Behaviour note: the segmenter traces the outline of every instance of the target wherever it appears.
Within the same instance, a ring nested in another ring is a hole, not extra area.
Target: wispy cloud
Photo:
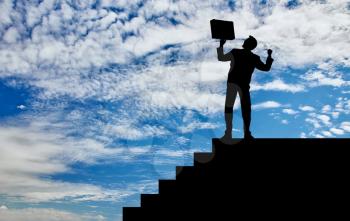
[[[288,108],[284,109],[283,108],[282,112],[290,115],[295,115],[299,113],[298,111]]]
[[[307,108],[307,106],[301,106],[300,109],[308,112],[307,116],[304,121],[312,125],[311,131],[309,133],[310,136],[315,137],[332,137],[343,136],[349,133],[348,122],[346,121],[342,121],[341,115],[347,114],[347,109],[344,109],[348,102],[348,99],[343,97],[338,97],[336,103],[332,105],[328,104],[324,105],[320,108],[318,110],[314,108]]]
[[[315,108],[307,105],[302,105],[298,107],[300,108],[299,109],[302,111],[306,112],[310,112],[315,111]]]
[[[253,105],[252,108],[257,110],[266,109],[274,108],[278,108],[282,106],[283,105],[275,101],[267,101],[265,102],[264,102],[256,104]]]
[[[349,133],[350,133],[350,122],[342,122],[340,126],[340,128]]]
[[[18,104],[17,109],[23,110],[27,107],[24,105],[19,105]]]
[[[296,93],[297,92],[301,92],[305,91],[305,86],[302,84],[288,84],[284,82],[280,79],[276,79],[272,81],[264,84],[260,84],[254,83],[252,85],[252,91],[264,90],[265,91],[280,91]]]
[[[345,132],[341,129],[335,128],[331,128],[330,130],[333,134],[338,135],[343,135],[344,133]]]
[[[179,131],[182,133],[188,133],[194,131],[192,130],[205,129],[214,129],[218,127],[218,125],[212,123],[206,122],[192,122],[187,125],[181,126],[179,127]]]
[[[101,143],[88,139],[70,139],[60,135],[48,132],[40,131],[33,127],[0,127],[0,152],[2,153],[0,157],[2,163],[0,169],[1,181],[0,179],[1,194],[7,196],[16,196],[26,201],[38,202],[42,202],[62,199],[69,197],[74,200],[119,200],[132,193],[119,190],[110,190],[89,184],[79,183],[73,183],[58,181],[42,178],[44,176],[52,175],[62,173],[68,173],[72,172],[70,167],[73,163],[80,162],[87,164],[93,163],[100,159],[104,159],[117,156],[121,151],[117,148],[113,149],[104,147]]]
[[[54,209],[34,208],[18,209],[14,209],[8,208],[3,205],[0,209],[0,215],[2,220],[11,221],[55,221],[59,220],[72,221],[84,221],[82,220],[91,221],[102,221],[107,219],[103,215],[79,214]]]
[[[313,87],[320,86],[329,86],[338,87],[342,86],[347,85],[350,83],[344,80],[343,79],[341,73],[335,73],[329,72],[326,74],[321,71],[309,71],[303,76],[301,77],[309,83],[309,86]]]
[[[289,124],[289,121],[285,119],[284,118],[281,122],[281,123],[286,125]]]
[[[104,93],[108,84],[113,77],[95,71],[100,68],[112,64],[126,64],[153,53],[162,53],[169,49],[163,49],[164,46],[178,44],[182,51],[186,52],[187,43],[202,41],[189,51],[193,53],[192,59],[213,45],[203,44],[203,39],[209,39],[210,33],[207,22],[220,11],[223,18],[239,21],[239,30],[236,38],[243,38],[250,34],[255,35],[261,43],[258,50],[262,49],[268,45],[275,49],[277,64],[282,66],[295,64],[300,65],[319,63],[330,58],[337,63],[345,63],[349,51],[347,39],[342,37],[349,35],[348,30],[340,28],[349,24],[346,11],[346,1],[320,4],[310,1],[304,1],[301,6],[293,9],[286,8],[284,2],[273,1],[267,6],[260,6],[259,10],[264,13],[255,13],[256,5],[250,2],[236,1],[236,11],[229,10],[226,2],[208,3],[197,1],[191,5],[185,1],[156,3],[151,1],[143,4],[136,2],[129,2],[129,6],[125,8],[123,2],[103,1],[93,7],[93,3],[79,4],[55,3],[51,1],[44,1],[39,4],[26,3],[26,9],[20,7],[12,8],[10,3],[2,3],[3,14],[13,14],[13,20],[3,19],[3,25],[13,24],[11,28],[3,30],[5,36],[6,47],[1,47],[1,76],[20,76],[30,80],[29,84],[45,89],[44,94],[64,95],[68,94],[74,97],[83,98],[95,96],[102,97],[109,96]],[[293,93],[304,91],[304,86],[300,84],[287,84],[281,78],[262,85],[257,83],[252,90],[280,90]],[[321,78],[317,84],[338,86],[344,82],[339,78]],[[306,74],[305,79],[311,79],[317,72]],[[118,7],[124,8],[119,13],[112,9]],[[186,74],[197,70],[185,69]],[[23,10],[27,10],[26,16],[21,16]],[[153,66],[154,59],[146,65]],[[86,74],[93,72],[95,76]],[[309,11],[308,17],[304,11]],[[12,39],[10,44],[6,39]],[[26,22],[22,24],[22,17]],[[29,36],[27,30],[32,31]],[[152,17],[158,18],[155,22]],[[331,30],[337,30],[336,34]],[[115,85],[119,83],[111,81]]]

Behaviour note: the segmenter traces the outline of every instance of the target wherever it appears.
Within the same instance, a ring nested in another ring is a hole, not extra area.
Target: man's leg
[[[225,134],[221,139],[222,141],[226,143],[230,143],[232,140],[232,130],[233,112],[233,108],[237,94],[237,89],[234,84],[230,83],[228,83],[227,86],[226,98],[225,103],[225,119],[226,127]]]
[[[241,88],[240,93],[241,106],[243,122],[244,124],[244,137],[248,139],[252,139],[253,138],[250,131],[251,115],[251,101],[250,94],[248,86],[247,88]]]

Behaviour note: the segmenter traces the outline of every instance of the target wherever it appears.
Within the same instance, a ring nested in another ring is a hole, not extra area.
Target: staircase
[[[280,220],[285,219],[325,218],[328,216],[334,218],[339,215],[349,217],[347,212],[348,208],[344,202],[349,201],[350,149],[350,139],[256,139],[252,141],[235,140],[235,145],[225,145],[217,139],[212,139],[212,153],[194,153],[194,166],[176,166],[176,180],[159,180],[159,194],[141,194],[141,207],[123,207],[123,221],[147,220],[151,221],[160,220],[201,220],[266,219]]]

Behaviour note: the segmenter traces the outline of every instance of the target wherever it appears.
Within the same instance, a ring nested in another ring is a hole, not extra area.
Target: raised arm
[[[217,49],[217,54],[219,62],[220,61],[231,61],[233,60],[233,56],[231,52],[229,52],[225,54],[224,53],[223,45],[225,44],[225,40],[220,40],[220,45]]]
[[[260,58],[257,59],[256,68],[259,70],[264,71],[268,71],[270,70],[274,59],[272,59],[271,54],[272,54],[272,50],[270,48],[268,51],[268,56],[266,60],[266,61],[265,65],[260,59]]]

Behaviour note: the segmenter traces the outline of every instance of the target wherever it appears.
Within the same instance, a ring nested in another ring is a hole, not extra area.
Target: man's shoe
[[[220,140],[222,143],[229,145],[233,144],[232,134],[231,133],[227,133],[225,132],[224,136],[221,137]]]
[[[255,139],[251,134],[250,132],[246,134],[245,133],[244,138],[246,140],[251,140]]]

